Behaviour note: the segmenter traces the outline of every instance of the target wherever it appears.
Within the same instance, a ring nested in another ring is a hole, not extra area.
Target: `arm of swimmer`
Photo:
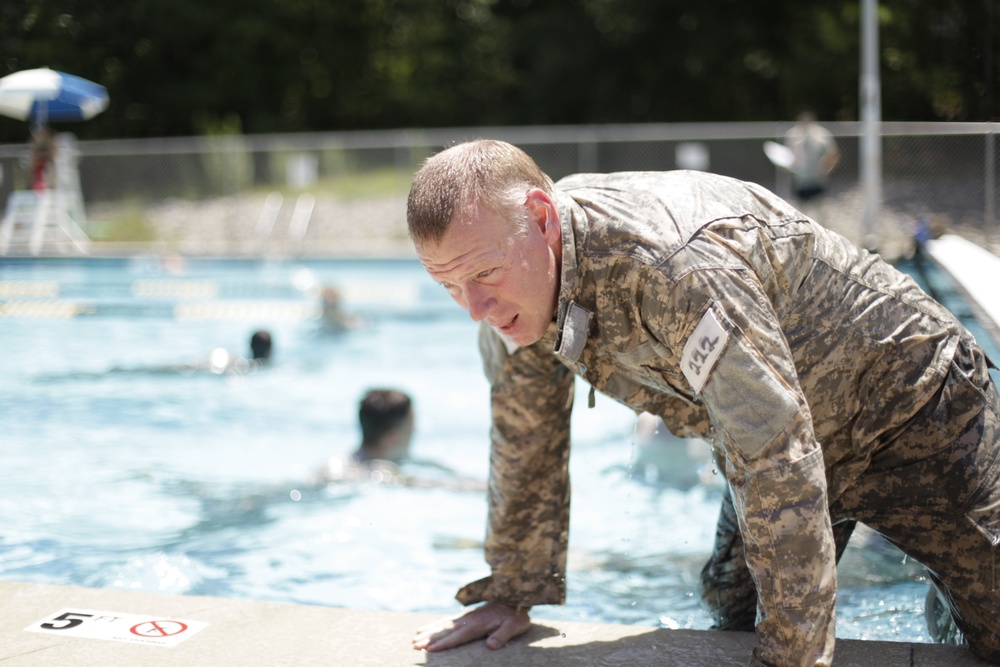
[[[483,605],[452,618],[434,622],[419,629],[413,640],[413,647],[418,650],[426,650],[430,652],[441,651],[468,643],[486,637],[486,647],[493,649],[501,649],[509,640],[527,632],[531,624],[527,608],[519,608],[497,602],[488,602]]]

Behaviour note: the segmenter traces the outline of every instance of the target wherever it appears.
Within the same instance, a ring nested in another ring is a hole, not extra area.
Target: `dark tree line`
[[[98,81],[108,88],[112,106],[100,117],[72,128],[81,138],[169,136],[223,132],[266,133],[411,127],[547,124],[788,120],[807,104],[823,119],[858,119],[860,0],[530,0],[10,0],[0,3],[0,75],[44,65]],[[888,120],[981,121],[1000,118],[997,96],[1000,0],[884,0],[879,8],[883,118]],[[24,140],[25,124],[0,117],[0,142]]]

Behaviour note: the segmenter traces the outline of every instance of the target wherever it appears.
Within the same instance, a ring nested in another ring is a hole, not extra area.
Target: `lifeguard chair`
[[[53,160],[50,182],[46,188],[35,190],[20,190],[12,192],[6,203],[3,217],[0,221],[0,255],[7,255],[12,252],[23,254],[24,249],[34,256],[40,255],[44,250],[64,252],[69,244],[78,253],[88,254],[90,239],[81,226],[86,222],[78,169],[78,152],[74,136],[61,132],[56,139],[57,149]]]

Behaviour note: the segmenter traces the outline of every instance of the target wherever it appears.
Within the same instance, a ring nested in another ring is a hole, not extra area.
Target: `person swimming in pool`
[[[362,436],[361,443],[349,456],[332,457],[310,479],[311,485],[320,486],[342,482],[369,482],[427,488],[448,488],[454,490],[485,490],[483,482],[460,477],[453,471],[433,461],[412,459],[410,450],[415,427],[415,417],[412,399],[408,394],[397,389],[378,388],[368,390],[360,401],[358,415]],[[404,473],[404,467],[418,468],[423,474]]]
[[[113,367],[109,372],[114,373],[186,374],[207,373],[218,375],[240,375],[259,372],[270,364],[273,348],[272,334],[267,330],[261,329],[253,332],[249,341],[250,356],[235,355],[224,347],[213,348],[207,359],[191,363],[156,366],[132,367]]]
[[[223,348],[217,348],[210,354],[208,370],[216,374],[229,373],[240,373],[255,372],[261,370],[270,363],[272,350],[272,338],[270,332],[266,330],[257,330],[252,334],[249,345],[252,354],[248,357],[234,356]]]
[[[253,332],[249,341],[249,355],[245,356],[233,353],[223,347],[214,348],[206,359],[185,363],[173,364],[128,366],[116,365],[104,370],[71,371],[66,373],[41,374],[36,377],[40,381],[56,381],[70,379],[101,378],[110,376],[131,375],[171,375],[176,376],[207,375],[228,376],[252,374],[263,370],[271,364],[273,345],[272,334],[267,330],[261,329]]]
[[[342,481],[371,481],[403,484],[405,480],[400,470],[400,463],[409,457],[410,447],[415,425],[412,399],[404,392],[393,389],[373,389],[366,392],[360,402],[358,415],[362,433],[362,441],[356,450],[347,457],[332,457],[314,474],[313,483],[319,485]]]
[[[359,329],[365,326],[364,320],[344,311],[342,304],[343,299],[340,291],[332,286],[325,286],[320,293],[321,309],[320,319],[322,330],[328,333],[339,333]]]

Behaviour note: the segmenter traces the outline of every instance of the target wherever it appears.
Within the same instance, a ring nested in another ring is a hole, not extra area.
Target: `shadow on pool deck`
[[[650,627],[546,621],[535,625],[529,632],[498,651],[489,650],[480,642],[436,654],[414,651],[410,643],[415,629],[439,615],[344,609],[193,596],[178,596],[107,589],[0,582],[0,603],[5,611],[0,621],[0,661],[7,667],[66,664],[78,667],[117,665],[170,666],[325,665],[369,667],[424,665],[435,667],[554,667],[616,665],[635,667],[657,666],[716,667],[747,664],[755,638],[749,633],[657,629]],[[986,664],[962,647],[876,641],[838,640],[834,667],[868,666],[967,667]],[[124,641],[73,636],[69,632],[86,628],[97,636],[110,635],[99,627],[109,617],[136,615],[151,618],[166,626],[171,619],[206,624],[172,646],[148,645],[125,621]],[[72,629],[57,616],[84,619]],[[44,621],[57,629],[37,631]]]

